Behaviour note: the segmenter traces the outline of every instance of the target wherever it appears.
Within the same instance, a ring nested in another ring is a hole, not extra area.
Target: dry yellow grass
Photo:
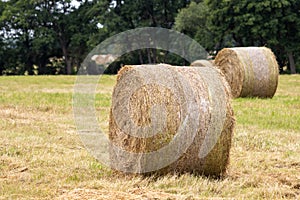
[[[233,103],[237,122],[231,154],[231,161],[228,175],[220,179],[214,179],[186,174],[179,176],[164,176],[157,179],[138,176],[123,176],[114,173],[97,162],[84,148],[76,132],[73,120],[72,109],[72,88],[76,77],[0,77],[0,134],[1,138],[0,149],[0,199],[128,199],[204,199],[208,198],[263,199],[300,199],[300,193],[300,96],[300,75],[294,76],[280,76],[279,85],[277,92],[273,99],[235,99]],[[116,77],[103,77],[105,83],[101,84],[104,92],[98,93],[96,105],[101,119],[108,119],[110,95]]]

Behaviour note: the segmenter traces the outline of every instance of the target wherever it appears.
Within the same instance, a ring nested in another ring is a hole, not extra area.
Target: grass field
[[[164,176],[157,179],[117,174],[97,162],[87,151],[83,146],[76,132],[72,109],[72,98],[75,76],[0,77],[0,199],[156,199],[190,199],[221,198],[272,199],[300,199],[300,75],[293,76],[281,75],[277,95],[272,99],[235,99],[233,103],[237,124],[233,140],[233,145],[231,153],[231,161],[227,176],[221,179],[214,179],[186,174],[179,176]],[[115,81],[115,76],[103,76],[98,89],[96,107],[104,130],[108,125],[108,116],[111,92]]]

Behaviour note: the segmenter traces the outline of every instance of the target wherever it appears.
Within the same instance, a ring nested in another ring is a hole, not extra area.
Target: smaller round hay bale
[[[222,71],[226,78],[231,88],[233,98],[242,97],[249,97],[272,98],[277,90],[279,71],[278,63],[275,56],[271,50],[265,47],[239,47],[237,48],[226,48],[220,51],[217,55],[215,59],[215,63],[218,68]]]
[[[200,67],[213,66],[214,66],[214,60],[197,60],[193,62],[192,62],[190,66],[191,66],[198,67],[196,66]]]
[[[110,153],[111,167],[121,172],[146,174],[153,173],[159,174],[192,172],[202,174],[219,176],[225,173],[228,163],[234,124],[235,122],[231,105],[230,89],[225,79],[218,69],[211,67],[175,67],[167,65],[144,65],[140,66],[125,66],[119,72],[116,85],[113,94],[109,125]]]

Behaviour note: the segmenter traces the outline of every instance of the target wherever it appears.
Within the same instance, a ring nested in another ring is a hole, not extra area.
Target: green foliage
[[[159,0],[152,1],[144,0],[133,1],[125,0],[100,0],[92,1],[84,0],[80,1],[79,7],[74,7],[70,0],[13,0],[5,2],[1,1],[0,8],[0,27],[1,41],[0,58],[1,74],[33,74],[37,71],[38,74],[54,74],[61,73],[72,74],[81,63],[90,50],[107,38],[118,33],[131,29],[148,26],[172,28],[179,9],[184,7],[190,2],[187,0],[173,0],[169,1]],[[151,57],[150,62],[158,61],[160,52],[151,50],[144,50],[139,53],[143,57]],[[136,53],[130,55],[126,55],[121,63],[132,63],[136,64],[141,63],[141,59],[135,59]],[[57,67],[50,61],[53,60],[63,60]],[[33,65],[37,66],[36,70]],[[65,65],[62,69],[61,65]],[[120,68],[120,64],[116,68]]]
[[[20,70],[20,73],[24,73],[28,69],[28,73],[32,74],[34,72],[30,69],[30,65],[32,65],[32,56],[30,50],[32,47],[32,39],[33,41],[32,32],[32,28],[36,25],[34,20],[32,16],[33,16],[33,6],[29,4],[28,0],[23,1],[12,1],[4,2],[4,9],[0,18],[2,27],[1,28],[3,32],[4,32],[8,39],[6,41],[3,39],[7,46],[9,54],[5,54],[2,56],[9,57],[16,57],[20,59],[14,59],[16,62],[8,64],[14,64],[15,70]],[[18,66],[22,66],[19,69]]]
[[[79,66],[87,53],[90,49],[88,46],[89,36],[97,31],[96,21],[93,21],[94,17],[86,14],[94,3],[89,1],[85,1],[77,8],[71,5],[70,0],[53,0],[49,1],[27,0],[15,0],[13,1],[1,2],[0,8],[3,8],[0,13],[1,43],[4,43],[0,52],[2,74],[25,74],[23,73],[33,74],[35,64],[38,68],[38,74],[52,74],[57,73],[50,59],[63,58],[62,64],[66,63],[62,73],[71,74],[74,66]]]
[[[160,27],[177,30],[188,35],[200,43],[207,51],[214,53],[225,47],[244,46],[268,46],[275,52],[282,71],[284,66],[288,66],[288,70],[292,73],[299,71],[300,49],[300,1],[296,0],[196,0],[192,1],[188,0],[152,0],[138,0],[134,1],[126,0],[80,0],[78,8],[74,6],[71,0],[12,0],[8,1],[0,1],[0,74],[57,74],[62,73],[69,74],[74,73],[90,50],[107,38],[124,31],[140,27]],[[157,63],[163,61],[177,65],[188,64],[179,58],[161,51],[150,49],[145,49],[123,56],[113,67],[113,74],[119,69],[121,63],[126,64]],[[162,58],[160,54],[165,54],[169,58]],[[53,64],[52,59],[61,61]]]
[[[282,67],[286,65],[288,61],[288,54],[290,53],[299,56],[300,50],[299,46],[300,20],[300,14],[298,11],[300,6],[300,2],[296,0],[273,1],[273,0],[256,1],[252,0],[232,0],[234,1],[221,0],[217,1],[213,0],[205,0],[206,4],[208,5],[210,14],[209,16],[210,26],[215,35],[215,41],[218,50],[224,47],[237,46],[268,46],[274,51],[277,56],[280,66]]]
[[[208,50],[212,50],[214,47],[214,33],[212,32],[208,22],[209,10],[208,6],[203,2],[198,3],[194,2],[191,2],[189,6],[187,8],[183,8],[177,16],[176,18],[175,25],[175,29],[195,39],[201,45]]]
[[[112,1],[99,1],[94,7],[91,12],[98,14],[98,20],[103,26],[103,32],[99,32],[102,34],[108,33],[105,35],[108,37],[127,30],[142,27],[161,27],[171,29],[175,22],[175,18],[179,10],[187,6],[189,2],[188,0],[173,0],[169,1],[161,0],[156,0],[152,1],[146,0],[131,1],[127,0],[121,1],[122,0]],[[177,65],[185,65],[188,63],[178,56],[170,54],[160,50],[148,49],[141,49],[122,56],[108,68],[107,73],[116,73],[120,68],[122,64],[132,64],[155,63],[168,62]]]
[[[177,14],[179,9],[186,7],[189,2],[188,0],[172,0],[168,1],[162,0],[155,0],[151,1],[145,0],[132,1],[128,0],[115,0],[117,1],[111,0],[113,1],[100,1],[97,7],[98,11],[102,13],[99,17],[99,19],[104,26],[109,30],[113,30],[112,34],[118,33],[122,31],[139,27],[157,27],[172,28],[175,21],[175,17]]]

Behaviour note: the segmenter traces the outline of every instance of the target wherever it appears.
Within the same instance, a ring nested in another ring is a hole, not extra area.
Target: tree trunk
[[[156,64],[157,62],[157,53],[156,55],[157,50],[155,49],[151,49],[152,51],[152,58],[153,64]]]
[[[151,57],[151,49],[147,48],[148,64],[152,64]]]
[[[66,71],[67,75],[71,75],[72,73],[72,64],[70,63],[72,63],[70,59],[68,58],[70,57],[66,57],[65,62],[66,60]]]
[[[25,52],[26,57],[25,66],[25,71],[27,71],[28,75],[32,75],[34,74],[33,69],[33,65],[31,51],[32,46],[31,43],[30,38],[29,34],[30,36],[29,30],[25,29],[25,40],[24,45],[26,48]]]
[[[296,74],[296,68],[294,59],[293,54],[292,52],[288,52],[289,63],[291,74]]]
[[[54,71],[52,67],[47,66],[47,64],[50,64],[49,56],[45,54],[43,54],[43,55],[36,58],[35,59],[38,64],[38,74],[41,75],[52,74],[56,74],[52,71]]]
[[[3,72],[5,69],[3,65],[5,64],[1,63],[0,64],[0,76],[3,75]]]
[[[30,60],[28,60],[25,65],[25,70],[27,71],[28,75],[34,75],[33,68],[33,62]],[[29,57],[28,59],[30,59]]]
[[[144,64],[143,57],[143,55],[141,54],[143,54],[141,49],[139,50],[138,51],[140,64]]]
[[[65,59],[66,66],[65,67],[65,71],[67,75],[71,75],[72,73],[72,65],[70,57],[69,57],[67,48],[65,44],[63,43],[65,42],[61,42],[62,52],[63,50],[63,55]]]

